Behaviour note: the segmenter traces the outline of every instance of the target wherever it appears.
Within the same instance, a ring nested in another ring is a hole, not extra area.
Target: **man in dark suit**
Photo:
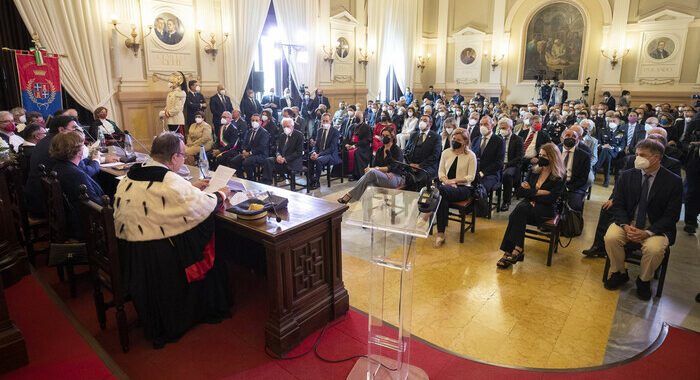
[[[250,118],[255,114],[260,114],[262,111],[262,107],[258,101],[254,96],[254,90],[249,88],[246,91],[246,96],[241,100],[240,105],[241,112],[246,121],[250,122]]]
[[[500,135],[504,138],[504,161],[502,174],[503,194],[503,202],[501,206],[501,211],[508,211],[510,205],[512,194],[513,185],[520,183],[521,169],[523,158],[523,141],[521,137],[512,133],[512,120],[509,118],[501,118],[499,122]]]
[[[535,115],[530,118],[530,125],[520,131],[519,136],[524,140],[523,144],[524,158],[522,162],[522,171],[527,171],[530,164],[535,163],[542,145],[552,141],[546,131],[542,131],[541,116]]]
[[[189,91],[188,89],[186,96],[185,111],[185,115],[186,119],[184,128],[185,130],[185,135],[187,135],[189,130],[189,126],[195,122],[195,114],[198,112],[204,112],[207,106],[204,96],[200,92],[201,88],[196,80],[190,80],[188,84]]]
[[[564,132],[561,146],[560,147],[566,170],[566,195],[569,205],[576,210],[583,210],[583,205],[586,192],[588,185],[588,180],[590,169],[590,154],[580,147],[578,133],[573,129],[569,129]]]
[[[320,187],[319,179],[323,169],[327,164],[336,165],[342,162],[338,153],[339,131],[331,126],[331,115],[326,113],[321,116],[321,124],[317,130],[316,139],[311,142],[313,146],[312,151],[309,157],[310,169],[310,185],[309,189],[316,189]]]
[[[230,112],[224,111],[221,116],[221,121],[224,123],[219,127],[220,131],[213,145],[211,159],[215,166],[216,166],[240,154],[242,145],[238,130],[232,122],[232,117]]]
[[[251,126],[243,140],[243,151],[239,154],[227,161],[225,165],[236,169],[238,177],[242,177],[241,170],[245,173],[247,179],[252,180],[255,178],[255,168],[263,166],[268,156],[270,134],[265,129],[261,127],[261,118],[259,114],[254,114],[250,116]]]
[[[480,136],[480,130],[479,126],[480,114],[475,111],[469,114],[466,124],[464,127],[468,132],[470,136],[470,141],[474,142],[473,141]]]
[[[213,118],[214,132],[216,138],[220,137],[219,136],[220,128],[222,124],[222,114],[225,112],[229,112],[229,113],[233,111],[233,106],[230,97],[225,94],[225,88],[221,83],[217,87],[217,93],[210,98],[210,105]]]
[[[453,99],[456,105],[461,106],[462,102],[464,102],[465,99],[464,98],[461,94],[460,89],[455,89],[454,92],[452,99]]]
[[[568,91],[564,89],[564,82],[560,81],[557,86],[552,89],[549,101],[550,106],[556,105],[560,105],[566,102],[568,98]]]
[[[550,99],[552,88],[550,84],[550,80],[545,80],[545,81],[541,88],[540,89],[540,96],[541,104],[547,105]]]
[[[296,99],[295,100],[292,96],[291,90],[287,87],[284,91],[284,95],[280,100],[279,99],[280,103],[279,105],[281,109],[295,107],[293,106],[299,107],[300,103],[298,98]]]
[[[602,102],[606,104],[608,110],[615,110],[616,106],[616,102],[614,97],[612,97],[610,92],[608,91],[604,91],[603,93],[603,97]]]
[[[280,97],[276,96],[274,92],[275,90],[274,88],[270,88],[269,92],[263,96],[262,101],[262,108],[269,108],[272,112],[273,116],[277,121],[278,112],[281,102]]]
[[[503,139],[499,136],[494,135],[493,131],[494,123],[490,116],[483,116],[480,121],[480,135],[471,144],[471,148],[477,158],[477,166],[479,181],[485,188],[488,193],[496,188],[496,184],[500,182],[505,153],[505,145]]]
[[[418,188],[409,190],[418,190],[437,177],[438,167],[442,152],[441,145],[441,138],[435,131],[431,130],[431,118],[426,115],[422,115],[420,124],[423,128],[420,127],[413,130],[406,144],[404,156],[406,162],[413,168],[420,168],[428,172],[429,178],[426,178],[426,174],[419,170],[411,170],[416,180],[415,186]]]
[[[293,114],[293,118],[295,125],[295,129],[303,133],[304,128],[306,127],[307,121],[300,115],[300,111],[299,107],[293,105],[292,110]]]
[[[625,245],[629,242],[638,243],[642,248],[642,256],[639,276],[636,281],[638,297],[643,300],[651,299],[650,281],[663,259],[666,248],[675,242],[677,221],[679,220],[682,200],[682,183],[680,178],[661,166],[664,149],[660,142],[646,139],[638,143],[636,150],[635,169],[625,171],[618,177],[612,208],[615,223],[610,225],[604,239],[611,267],[611,277],[605,281],[605,289],[615,290],[628,281],[629,277],[625,268]]]
[[[285,173],[289,171],[302,171],[302,163],[303,143],[304,139],[303,134],[294,128],[294,122],[290,117],[282,119],[283,133],[279,135],[275,157],[267,157],[263,171],[263,183],[267,184],[271,184],[274,176],[278,174]]]
[[[316,89],[315,96],[312,103],[312,109],[315,110],[319,108],[319,106],[324,105],[327,111],[331,108],[330,107],[329,99],[323,95],[323,90],[321,89]]]
[[[600,168],[604,168],[604,178],[603,187],[609,187],[609,175],[612,162],[625,147],[626,141],[626,135],[624,130],[619,128],[620,120],[618,116],[611,116],[607,125],[602,127],[599,131],[599,156],[598,161],[594,169],[596,173]]]
[[[357,111],[355,105],[348,106],[348,111],[345,118],[340,122],[339,133],[340,131],[340,138],[342,142],[345,138],[350,139],[351,131],[351,127],[354,123],[355,117],[354,117]]]
[[[646,138],[647,131],[646,131],[644,123],[640,123],[637,112],[631,111],[628,116],[628,123],[626,128],[626,132],[627,142],[625,149],[625,153],[629,155],[634,155],[634,148],[638,142]]]
[[[231,123],[236,129],[238,133],[238,137],[242,143],[250,127],[246,121],[241,116],[241,112],[235,108],[231,113]]]
[[[437,93],[435,93],[434,88],[432,85],[430,85],[427,91],[423,94],[422,99],[427,99],[431,101],[431,102],[435,102],[438,98],[439,97]]]

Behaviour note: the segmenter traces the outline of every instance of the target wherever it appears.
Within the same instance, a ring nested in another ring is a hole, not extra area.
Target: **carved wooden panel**
[[[297,299],[325,282],[324,267],[324,262],[323,257],[326,244],[322,235],[308,241],[303,244],[290,249],[292,261],[293,287],[293,299]]]

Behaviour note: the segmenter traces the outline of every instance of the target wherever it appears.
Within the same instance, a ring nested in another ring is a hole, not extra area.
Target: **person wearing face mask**
[[[214,143],[211,157],[214,164],[212,168],[214,171],[218,165],[229,160],[230,159],[241,153],[240,134],[236,126],[232,121],[232,116],[230,112],[224,111],[221,116],[219,133]]]
[[[531,119],[533,115],[529,112],[525,112],[522,116],[522,118],[518,118],[518,119],[514,127],[514,132],[515,134],[519,134],[522,130],[530,128],[531,124]]]
[[[320,182],[321,172],[329,165],[328,170],[332,170],[332,166],[343,163],[338,154],[339,131],[331,126],[331,114],[325,113],[321,116],[320,125],[316,133],[315,139],[311,141],[313,147],[309,159],[310,184],[307,190],[311,190],[320,188]]]
[[[631,107],[631,95],[630,91],[626,90],[623,90],[620,97],[618,101],[618,105],[621,106],[627,107]]]
[[[264,109],[266,108],[271,110],[271,117],[277,118],[278,112],[281,102],[280,97],[275,94],[275,88],[270,88],[268,92],[263,96],[261,104]]]
[[[435,121],[431,129],[437,132],[439,132],[442,128],[443,121],[448,117],[448,115],[446,107],[442,106],[441,106],[437,115],[435,118]]]
[[[348,137],[344,141],[344,149],[346,160],[348,163],[348,172],[352,173],[353,180],[359,180],[364,173],[364,169],[368,167],[372,156],[372,128],[367,125],[364,121],[364,114],[361,112],[357,112],[354,123],[351,125]]]
[[[348,110],[344,101],[340,101],[339,104],[338,108],[333,115],[333,117],[332,121],[334,126],[339,126],[343,121],[343,120],[347,118],[347,114]]]
[[[170,91],[167,96],[166,101],[166,105],[162,112],[162,115],[170,131],[176,131],[183,135],[184,133],[185,117],[183,111],[184,110],[187,96],[185,92],[187,88],[184,74],[181,71],[179,76],[175,76],[170,79]]]
[[[614,98],[609,91],[604,91],[603,93],[602,104],[603,102],[606,106],[608,110],[615,110],[616,106],[616,102]]]
[[[668,138],[669,145],[674,146],[679,144],[680,139],[682,131],[681,126],[677,127],[675,123],[673,122],[673,118],[671,114],[666,112],[662,112],[659,116],[659,124],[662,128],[666,129]]]
[[[246,121],[250,123],[252,115],[257,114],[259,115],[262,111],[262,107],[258,100],[255,97],[253,89],[248,88],[243,98],[240,103],[240,110],[243,117]]]
[[[314,114],[315,108],[313,108],[313,103],[310,97],[310,92],[306,91],[301,102],[301,118],[309,124],[314,118]],[[306,130],[307,126],[301,126],[304,130],[301,132],[306,134]]]
[[[625,149],[625,154],[633,154],[634,148],[638,142],[646,138],[647,130],[646,132],[644,124],[640,122],[638,115],[636,111],[631,111],[628,116],[628,123],[626,127],[627,135],[627,139]]]
[[[16,107],[11,109],[10,108],[10,112],[13,116],[16,126],[15,133],[22,135],[22,131],[23,131],[27,124],[27,119],[26,110],[21,107]]]
[[[418,191],[437,176],[438,165],[440,156],[442,151],[440,138],[436,132],[431,129],[431,118],[426,115],[421,117],[417,130],[412,132],[404,150],[404,157],[407,163],[410,167],[407,174],[410,179],[407,183],[407,190]],[[448,117],[445,121],[445,127],[454,128],[454,119]],[[423,169],[425,172],[415,169],[417,168]]]
[[[411,134],[418,127],[419,120],[416,114],[416,109],[413,107],[409,107],[407,110],[406,117],[403,123],[403,128],[402,126],[401,131],[397,136],[397,143],[401,149],[404,149],[409,138],[410,138]]]
[[[470,140],[468,131],[462,128],[457,128],[453,133],[451,144],[451,148],[443,151],[438,165],[438,176],[440,183],[438,188],[442,198],[436,211],[436,216],[435,220],[437,227],[437,233],[433,244],[433,248],[440,248],[445,242],[445,232],[449,218],[449,203],[464,201],[471,198],[471,185],[475,178],[477,169],[477,160],[476,156],[470,149]]]
[[[550,106],[555,105],[560,105],[566,102],[568,98],[568,91],[564,89],[564,82],[559,81],[556,87],[553,88],[551,92],[549,101],[548,103]]]
[[[480,121],[479,136],[471,142],[471,151],[475,153],[478,162],[477,169],[477,178],[480,184],[484,186],[487,192],[495,191],[496,185],[501,181],[501,173],[503,169],[503,163],[505,152],[505,145],[502,137],[498,136],[493,133],[494,121],[488,116],[483,116]]]
[[[435,93],[433,85],[430,85],[427,91],[423,94],[422,99],[424,100],[428,99],[430,102],[434,102],[439,98],[437,93]]]
[[[186,145],[185,151],[187,155],[187,160],[192,165],[196,161],[200,151],[200,146],[204,146],[206,152],[210,152],[213,146],[211,126],[204,121],[204,112],[200,111],[195,114],[194,122],[189,127],[189,134]]]
[[[12,149],[16,153],[19,147],[25,140],[19,135],[15,133],[16,127],[12,113],[5,111],[0,111],[0,136]]]
[[[274,176],[281,174],[295,175],[295,173],[302,171],[302,165],[303,143],[304,139],[303,134],[299,131],[294,129],[294,121],[290,118],[282,118],[283,133],[279,135],[274,156],[266,159],[263,171],[263,177],[262,182],[266,184],[272,184]]]
[[[372,162],[372,167],[368,167],[364,169],[364,174],[357,182],[351,190],[346,193],[343,197],[337,200],[339,203],[344,204],[360,200],[367,187],[372,186],[388,188],[396,188],[400,186],[404,183],[404,174],[403,155],[400,148],[396,145],[394,128],[386,127],[381,133],[383,145],[377,150]]]
[[[210,97],[209,102],[213,119],[213,124],[214,128],[213,133],[217,139],[220,133],[222,114],[225,112],[232,112],[234,108],[233,107],[230,97],[226,95],[226,91],[223,84],[219,84],[217,87],[217,93]]]
[[[20,147],[19,152],[26,157],[27,165],[31,159],[32,154],[35,148],[37,143],[47,135],[47,132],[43,125],[36,123],[31,123],[27,125],[24,131],[25,140]]]
[[[222,163],[237,170],[236,175],[240,178],[244,172],[247,180],[255,180],[255,168],[263,166],[268,157],[270,136],[266,129],[261,127],[261,117],[258,113],[250,116],[250,127],[242,140],[242,152],[234,157]]]
[[[185,136],[189,136],[189,126],[193,124],[197,112],[203,112],[207,106],[204,96],[200,93],[201,89],[197,80],[190,80],[188,83],[188,90],[186,95],[185,114]]]
[[[661,165],[661,160],[664,153],[664,146],[657,141],[647,139],[638,143],[636,150],[635,168],[621,173],[616,183],[612,205],[612,211],[614,223],[609,226],[604,238],[606,251],[609,257],[611,275],[604,283],[604,287],[609,290],[616,290],[629,280],[625,265],[625,247],[628,242],[641,244],[642,256],[639,275],[636,281],[637,295],[642,301],[651,299],[650,281],[656,270],[662,262],[666,248],[674,244],[676,236],[676,224],[680,216],[682,197],[682,183],[680,178]]]
[[[579,146],[579,136],[576,130],[572,128],[567,130],[563,134],[563,141],[560,147],[566,171],[566,199],[570,207],[576,210],[583,211],[584,200],[588,186],[588,182],[591,165],[591,159],[590,154]]]
[[[618,129],[620,121],[618,117],[613,116],[613,117],[609,119],[608,125],[603,127],[599,132],[599,140],[600,146],[598,158],[598,161],[594,169],[596,173],[602,168],[604,169],[604,178],[603,187],[609,187],[609,182],[610,170],[612,162],[624,149],[626,141],[626,137],[624,133],[621,129]]]
[[[339,127],[340,135],[340,140],[344,140],[350,137],[351,130],[351,126],[356,122],[355,114],[356,114],[356,105],[349,105],[344,117],[340,122],[340,129]]]
[[[524,129],[518,134],[524,141],[523,145],[524,157],[521,170],[524,172],[528,171],[531,164],[537,163],[537,156],[539,151],[543,145],[550,142],[551,140],[547,132],[542,130],[541,117],[538,115],[534,115],[530,120],[530,126],[526,129]]]
[[[299,102],[298,99],[294,99],[292,96],[292,92],[289,88],[285,88],[284,91],[283,96],[280,100],[282,109],[286,108],[290,108],[295,106],[299,106]]]
[[[590,128],[594,128],[594,123],[589,119],[585,119],[581,121],[579,126],[574,126],[571,128],[581,128],[579,137],[581,141],[580,148],[587,147],[591,158],[591,166],[587,185],[589,187],[593,185],[595,178],[595,173],[594,169],[597,163],[598,159],[598,140],[590,134]]]
[[[508,211],[510,206],[513,188],[514,184],[520,183],[521,169],[523,158],[523,141],[521,137],[513,133],[512,126],[513,121],[509,118],[500,118],[498,124],[500,135],[504,141],[504,155],[502,176],[501,181],[503,185],[503,202],[499,211]]]
[[[388,112],[382,111],[380,115],[380,118],[374,128],[373,137],[374,135],[373,150],[375,151],[384,145],[382,141],[381,132],[384,128],[391,128],[396,132],[396,126],[392,123],[390,118]]]
[[[124,134],[117,126],[115,122],[107,118],[108,114],[107,108],[103,107],[98,107],[94,112],[95,121],[93,122],[88,130],[89,135],[98,138],[100,130],[103,134],[107,145],[114,145],[118,146],[124,142]]]
[[[453,136],[454,132],[458,127],[456,121],[451,118],[446,120],[445,124],[442,129],[439,135],[440,137],[440,146],[441,146],[440,150],[443,151],[451,148],[452,134]]]
[[[276,122],[274,116],[273,118],[274,112],[271,108],[265,108],[261,115],[261,127],[265,129],[270,134],[269,143],[269,151],[270,157],[274,157],[276,150],[276,146],[279,135],[281,131]]]
[[[538,225],[553,218],[557,212],[557,201],[561,196],[565,188],[566,170],[559,149],[552,143],[547,143],[542,146],[539,152],[538,162],[526,182],[522,182],[517,192],[518,196],[524,198],[515,208],[509,216],[509,221],[501,243],[500,250],[504,252],[503,256],[497,263],[497,268],[504,269],[524,259],[524,243],[526,224]]]
[[[482,116],[477,112],[470,112],[467,122],[467,130],[470,136],[470,141],[472,141],[478,137],[480,133],[479,128],[479,120]]]

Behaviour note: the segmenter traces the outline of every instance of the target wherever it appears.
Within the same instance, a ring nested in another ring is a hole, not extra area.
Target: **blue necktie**
[[[645,229],[648,198],[649,186],[649,180],[651,176],[650,174],[645,174],[644,179],[642,185],[640,199],[638,203],[637,210],[637,214],[635,223],[635,227],[639,229]]]

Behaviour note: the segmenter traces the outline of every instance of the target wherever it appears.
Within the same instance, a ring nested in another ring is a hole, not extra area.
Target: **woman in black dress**
[[[502,257],[497,263],[498,268],[506,268],[524,259],[524,243],[526,224],[533,224],[538,225],[553,218],[557,212],[557,203],[565,188],[566,170],[560,151],[554,143],[547,143],[542,146],[539,153],[538,162],[529,177],[529,182],[523,182],[517,192],[519,197],[524,198],[516,207],[510,215],[508,224],[500,248],[504,253]]]

